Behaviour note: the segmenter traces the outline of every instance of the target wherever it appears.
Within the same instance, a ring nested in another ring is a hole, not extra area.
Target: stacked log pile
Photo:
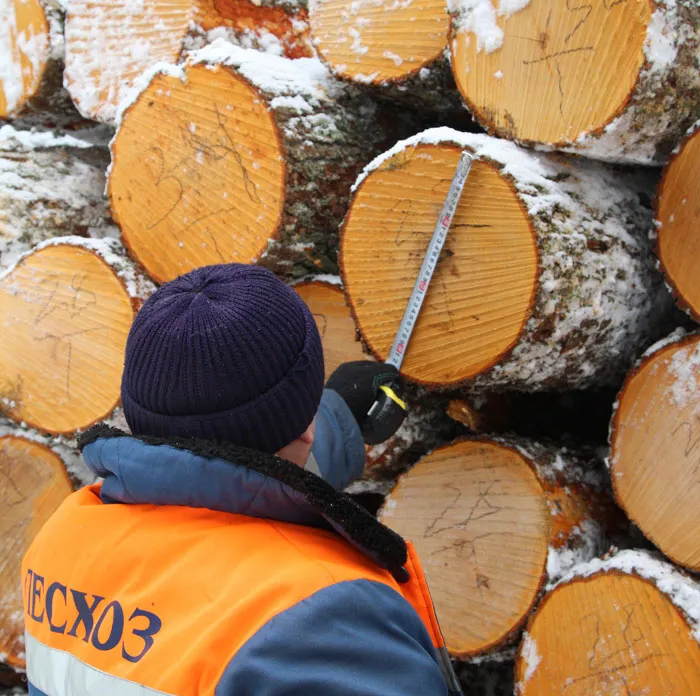
[[[462,150],[471,153],[474,163],[402,366],[410,414],[394,437],[367,450],[366,474],[348,490],[388,525],[415,542],[450,650],[468,694],[695,694],[700,692],[700,514],[700,247],[700,8],[689,0],[648,2],[512,0],[407,1],[295,0],[0,0],[0,473],[0,691],[23,666],[21,598],[17,577],[20,558],[38,529],[74,488],[91,482],[76,452],[75,436],[95,422],[120,420],[119,390],[125,341],[135,312],[157,285],[201,265],[231,262],[260,263],[291,284],[311,308],[323,339],[327,376],[344,360],[386,360]]]

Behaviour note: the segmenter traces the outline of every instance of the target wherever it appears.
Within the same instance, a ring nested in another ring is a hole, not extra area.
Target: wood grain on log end
[[[0,526],[0,641],[0,653],[6,663],[15,668],[24,668],[24,627],[21,585],[19,581],[21,561],[30,543],[43,525],[74,488],[59,456],[47,447],[21,437],[5,436],[0,438]]]
[[[658,230],[657,253],[666,278],[678,302],[696,321],[700,321],[700,275],[698,271],[698,259],[700,255],[700,232],[697,227],[700,216],[700,129],[698,129],[684,143],[665,171],[660,185],[657,206],[657,216],[660,226]]]
[[[515,345],[532,308],[538,272],[537,246],[528,216],[511,183],[488,161],[475,161],[454,217],[441,259],[419,316],[401,370],[409,379],[425,384],[457,384],[488,369]],[[359,329],[371,349],[380,359],[386,360],[450,185],[461,150],[453,144],[411,146],[388,159],[363,181],[356,193],[343,228],[341,243],[341,263],[344,283]]]
[[[32,100],[40,91],[45,75],[50,63],[50,26],[45,10],[40,0],[5,0],[2,4],[2,12],[5,16],[0,20],[5,26],[0,37],[0,63],[2,63],[2,75],[0,79],[0,118],[10,118],[21,112],[26,103]]]
[[[402,80],[434,62],[441,57],[446,47],[449,21],[444,2],[434,0],[418,3],[383,0],[370,4],[353,2],[349,0],[313,0],[310,4],[309,19],[315,45],[321,57],[337,75],[363,83],[380,84]]]
[[[42,431],[52,433],[70,433],[88,426],[108,415],[119,402],[121,377],[126,340],[133,318],[135,301],[119,272],[94,250],[59,240],[24,257],[0,279],[0,315],[3,319],[2,338],[0,345],[0,412],[17,422],[25,422]],[[105,247],[111,251],[116,244]]]
[[[685,593],[688,600],[698,602],[700,594],[693,582],[657,560],[644,560],[638,569],[609,566],[604,562],[579,577],[575,575],[555,588],[543,601],[531,618],[516,663],[516,693],[520,696],[588,696],[592,694],[667,694],[675,696],[696,696],[700,680],[700,647],[696,625],[677,603],[674,597]],[[628,550],[619,554],[620,558],[643,554]],[[662,569],[659,576],[648,575],[657,567]]]
[[[619,402],[611,424],[611,453],[610,462],[614,491],[619,504],[647,537],[672,560],[695,571],[700,571],[700,541],[694,531],[700,528],[700,334],[694,334],[671,342],[649,353],[628,376],[618,398]]]
[[[326,380],[341,363],[369,358],[363,351],[350,310],[346,305],[344,293],[340,287],[325,282],[313,280],[297,284],[293,287],[310,309],[314,317],[321,336],[324,354]]]
[[[188,68],[186,82],[168,75],[157,75],[126,114],[113,146],[113,164],[108,186],[112,212],[121,229],[124,243],[153,279],[162,283],[203,265],[232,262],[250,263],[259,256],[277,230],[284,200],[285,165],[277,127],[258,91],[244,78],[228,68],[197,65]]]
[[[596,557],[608,548],[609,533],[616,530],[617,519],[597,466],[581,454],[512,438],[501,440],[477,438],[459,441],[431,452],[400,478],[379,514],[381,521],[414,543],[422,562],[450,653],[458,659],[480,654],[513,641],[547,582],[562,576],[573,564]]]

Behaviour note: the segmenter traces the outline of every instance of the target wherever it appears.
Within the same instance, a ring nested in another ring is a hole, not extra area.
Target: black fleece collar
[[[182,438],[163,438],[148,436],[132,436],[118,429],[100,423],[81,435],[78,442],[81,451],[99,440],[117,438],[130,438],[152,447],[166,446],[187,452],[197,457],[220,460],[233,467],[241,467],[258,473],[269,479],[276,481],[297,494],[293,498],[303,498],[303,506],[322,518],[335,530],[381,567],[390,571],[397,581],[404,582],[409,578],[404,566],[407,559],[406,542],[396,533],[383,525],[350,497],[337,491],[319,477],[290,462],[273,455],[229,444]]]

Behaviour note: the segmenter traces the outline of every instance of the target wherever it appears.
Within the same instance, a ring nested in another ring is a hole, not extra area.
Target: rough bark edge
[[[127,256],[121,244],[116,240],[110,238],[100,239],[91,239],[67,236],[47,240],[21,255],[12,265],[0,273],[0,282],[15,271],[28,257],[41,250],[53,246],[68,246],[86,249],[99,258],[102,262],[119,281],[130,301],[134,317],[151,292],[155,291],[155,286],[139,268]],[[120,408],[120,397],[117,398],[114,404],[109,410],[82,427],[67,431],[53,431],[42,427],[30,421],[17,421],[6,413],[2,413],[2,404],[0,400],[0,422],[5,419],[15,423],[21,428],[30,428],[40,434],[61,442],[69,442],[71,436],[75,436],[100,422],[108,421],[118,413]]]
[[[424,143],[419,139],[423,134],[419,135],[400,142],[393,148],[378,157],[365,167],[352,188],[349,208],[341,224],[339,233],[340,239],[338,254],[340,275],[346,298],[346,302],[350,310],[365,350],[380,362],[384,360],[365,334],[350,293],[343,259],[346,228],[349,222],[351,210],[356,196],[371,173],[396,154],[410,147],[433,143]],[[440,390],[453,389],[470,384],[478,376],[487,372],[510,355],[519,342],[527,323],[532,317],[536,302],[538,288],[536,283],[532,289],[527,311],[517,336],[502,352],[493,358],[478,374],[467,377],[460,377],[449,383],[424,380],[412,378],[411,381],[427,389]],[[537,253],[537,263],[536,276],[541,276],[542,271],[536,233],[527,210],[512,180],[504,176],[518,200],[531,232]],[[472,148],[454,141],[445,141],[442,145],[459,151],[464,150],[476,154]],[[498,169],[500,162],[476,155],[476,158]]]
[[[650,237],[654,243],[654,250],[657,257],[657,267],[663,274],[666,286],[676,302],[676,306],[683,311],[696,322],[700,323],[700,307],[694,309],[685,298],[683,294],[678,288],[671,275],[666,269],[663,263],[659,239],[659,231],[663,224],[655,216],[654,226],[650,231]],[[661,199],[664,193],[668,171],[675,157],[679,156],[694,137],[700,137],[700,120],[698,120],[689,130],[682,141],[672,153],[672,158],[664,169],[657,186],[654,203],[655,215],[657,215]]]
[[[512,659],[510,652],[520,638],[522,630],[550,587],[573,568],[596,558],[609,549],[607,530],[597,524],[578,533],[574,529],[558,550],[553,545],[553,535],[552,520],[557,513],[548,502],[548,494],[544,484],[554,484],[563,488],[584,485],[591,492],[604,493],[607,487],[606,478],[600,470],[596,475],[591,466],[593,461],[597,462],[600,458],[592,452],[583,449],[579,452],[551,443],[529,441],[514,435],[476,435],[465,437],[459,437],[428,451],[417,461],[399,475],[385,494],[385,498],[376,515],[381,520],[381,516],[393,493],[400,483],[403,476],[419,465],[425,457],[464,442],[474,442],[496,445],[515,454],[531,469],[542,491],[542,498],[549,514],[548,541],[548,552],[541,571],[539,584],[526,611],[501,637],[475,651],[460,653],[450,653],[452,658],[461,662],[476,662],[482,659],[489,660],[495,649],[504,654],[504,659]],[[570,549],[571,543],[581,538],[583,546]],[[573,550],[567,557],[561,553]],[[568,462],[562,458],[562,454],[569,458]],[[363,488],[355,492],[364,492],[368,489]],[[592,544],[585,544],[592,539]]]
[[[676,17],[675,0],[671,8],[668,0],[648,0],[652,8],[652,16],[647,27],[647,35],[643,47],[645,58],[635,83],[619,108],[612,113],[607,123],[595,129],[579,134],[576,140],[547,143],[516,138],[511,130],[497,127],[491,118],[481,112],[467,96],[460,93],[464,102],[477,121],[492,135],[509,139],[521,145],[545,151],[560,151],[606,162],[657,166],[665,163],[672,149],[698,115],[691,113],[673,127],[665,129],[666,137],[654,139],[654,152],[646,157],[625,153],[627,149],[635,150],[640,144],[635,141],[629,144],[620,144],[615,151],[618,155],[609,156],[604,152],[610,148],[616,129],[624,127],[623,137],[635,131],[634,119],[638,111],[642,112],[652,99],[646,100],[641,95],[655,83],[663,85],[675,68],[657,70],[647,52],[654,39],[649,32],[653,17],[657,11],[663,19],[665,30],[676,35],[676,47],[692,59],[694,49],[686,47],[682,37],[677,37],[678,28],[685,25]],[[458,30],[459,12],[455,12],[451,22],[449,40],[450,52]],[[700,84],[696,79],[698,96],[689,96],[687,109],[692,109],[693,102],[697,103],[700,93]],[[669,105],[664,105],[664,95],[657,97],[661,103],[657,106],[661,113],[669,111]],[[670,104],[676,104],[679,90],[675,89],[669,98]],[[693,5],[688,2],[682,6],[690,12]],[[649,135],[653,136],[655,130],[651,126]],[[606,134],[612,134],[606,140]],[[675,15],[670,18],[671,11]]]
[[[657,342],[648,348],[627,374],[615,400],[609,427],[608,441],[610,448],[608,456],[604,459],[606,467],[610,473],[612,491],[616,502],[643,536],[655,549],[659,548],[653,540],[648,536],[639,522],[627,509],[618,493],[616,479],[614,472],[616,455],[616,434],[619,429],[620,409],[620,404],[628,387],[646,365],[664,353],[695,343],[700,346],[700,332],[686,333],[683,328],[679,328],[667,337]],[[665,551],[664,555],[679,566],[686,567],[685,563]],[[700,640],[700,632],[697,639]]]
[[[365,167],[352,189],[354,195],[369,175],[387,161],[408,148],[428,145],[451,146],[474,151],[477,159],[491,163],[510,184],[525,211],[537,250],[538,264],[529,313],[515,342],[491,364],[472,377],[461,378],[451,383],[424,383],[437,389],[461,386],[483,389],[508,387],[528,391],[561,387],[578,388],[615,383],[628,369],[628,356],[619,357],[616,363],[602,363],[596,371],[586,374],[581,369],[587,361],[580,358],[579,374],[568,375],[565,354],[586,345],[586,340],[557,348],[554,360],[541,368],[550,374],[533,384],[530,377],[522,374],[523,359],[511,360],[514,352],[522,347],[532,353],[538,344],[551,343],[553,334],[565,332],[572,337],[580,335],[580,322],[572,323],[576,314],[541,314],[540,309],[546,306],[545,275],[554,278],[553,256],[546,246],[557,242],[550,237],[559,230],[552,218],[552,213],[572,221],[578,236],[584,231],[588,247],[581,252],[600,271],[601,264],[595,254],[609,249],[637,262],[632,270],[636,277],[650,280],[653,292],[628,294],[640,298],[631,315],[640,325],[636,334],[658,336],[658,325],[666,313],[669,296],[662,292],[662,278],[647,259],[648,238],[639,233],[650,228],[652,214],[642,202],[642,193],[651,193],[649,169],[624,173],[624,185],[614,186],[611,179],[621,177],[609,164],[583,160],[574,161],[559,154],[547,154],[528,151],[509,141],[478,134],[466,133],[444,127],[430,129],[399,142]],[[606,201],[603,207],[588,189],[587,180],[604,175],[611,181],[611,191],[618,193],[619,200]],[[342,224],[340,250],[341,274],[348,293],[347,278],[342,262],[345,229],[349,220],[349,213]],[[630,202],[632,191],[637,195],[635,206],[625,218],[614,209]],[[577,187],[570,192],[567,182],[572,174],[563,163],[573,166]],[[544,206],[540,205],[547,196],[558,195],[565,199]],[[615,224],[612,230],[604,230],[603,223],[610,220]],[[574,281],[574,275],[570,270],[563,278]],[[634,355],[635,347],[630,344],[626,352]],[[629,324],[629,316],[624,323],[618,322],[619,327]],[[569,234],[565,239],[574,239],[574,234]],[[603,329],[609,333],[610,322]],[[350,305],[356,320],[355,307]]]

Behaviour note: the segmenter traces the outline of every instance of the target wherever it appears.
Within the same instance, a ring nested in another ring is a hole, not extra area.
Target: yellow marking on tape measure
[[[390,399],[400,406],[403,410],[407,410],[407,406],[405,402],[389,387],[385,385],[381,385],[380,388]]]

